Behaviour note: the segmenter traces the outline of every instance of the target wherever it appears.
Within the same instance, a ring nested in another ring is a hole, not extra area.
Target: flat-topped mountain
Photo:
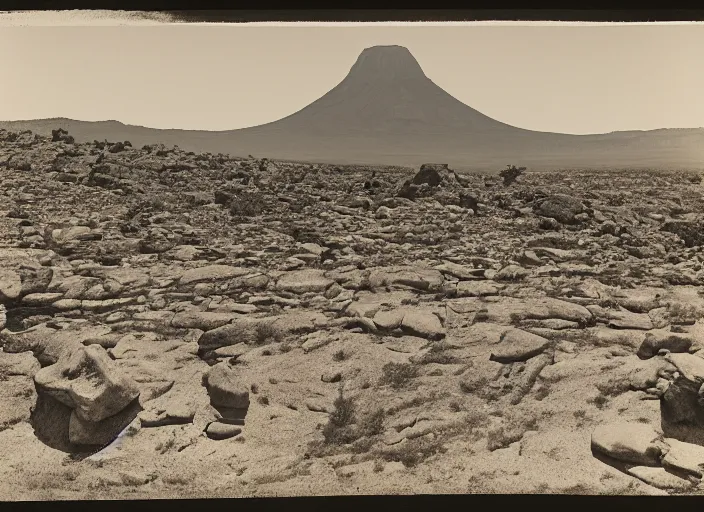
[[[617,132],[600,135],[572,135],[533,131],[511,126],[488,117],[456,99],[429,79],[408,49],[400,46],[376,46],[363,50],[345,78],[325,95],[297,112],[277,121],[254,127],[228,131],[161,130],[127,125],[115,121],[87,122],[64,119],[0,122],[0,127],[11,129],[30,129],[43,135],[60,126],[69,131],[78,141],[103,140],[128,140],[136,145],[159,143],[178,146],[186,150],[315,162],[402,165],[416,166],[428,161],[447,162],[457,168],[474,169],[491,169],[512,162],[536,168],[610,167],[695,168],[704,168],[704,129],[688,129]]]

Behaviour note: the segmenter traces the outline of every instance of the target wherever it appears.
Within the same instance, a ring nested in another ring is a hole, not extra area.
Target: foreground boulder
[[[90,422],[98,422],[116,414],[122,410],[139,396],[139,390],[135,382],[123,373],[110,358],[104,348],[96,344],[80,348],[70,357],[38,371],[34,378],[37,391],[50,396],[74,410],[78,419]]]
[[[663,437],[649,426],[641,423],[615,422],[600,425],[593,431],[591,443],[592,450],[622,462],[646,465],[658,465],[663,454],[667,452],[667,445],[663,442]]]
[[[685,491],[693,487],[696,483],[685,478],[682,478],[668,471],[664,468],[660,467],[637,466],[629,469],[628,473],[638,478],[651,486],[661,489],[677,491]]]
[[[666,441],[670,448],[668,452],[662,460],[664,467],[690,475],[700,479],[704,476],[704,447],[697,445],[682,442],[676,439],[667,438]]]
[[[390,331],[397,329],[402,333],[432,340],[439,340],[445,337],[445,330],[438,316],[434,314],[432,310],[420,307],[413,308],[409,307],[402,307],[388,311],[378,311],[374,316],[373,321],[377,328],[381,330]]]
[[[680,353],[687,352],[692,346],[694,340],[687,334],[653,330],[647,333],[645,338],[638,350],[637,354],[639,358],[646,359],[657,355],[659,351],[664,349],[670,352]]]
[[[489,360],[506,364],[521,361],[525,361],[543,352],[550,346],[551,342],[547,339],[535,334],[530,333],[519,329],[510,329],[503,334],[500,342],[497,347],[493,349]]]
[[[22,289],[22,284],[20,275],[12,270],[4,269],[0,269],[0,303],[8,303],[18,299]]]
[[[124,374],[110,358],[104,348],[97,344],[77,348],[70,354],[64,353],[57,362],[38,371],[34,377],[38,400],[32,410],[31,421],[38,438],[51,447],[65,451],[82,451],[88,447],[103,446],[114,440],[137,416],[142,409],[138,399],[140,393],[134,381]]]
[[[220,407],[240,409],[246,409],[249,405],[249,391],[240,381],[233,370],[225,363],[220,363],[213,366],[206,376],[206,387],[210,398],[211,404],[215,407]]]
[[[212,422],[207,426],[206,430],[206,434],[210,439],[217,440],[222,440],[234,437],[238,435],[242,432],[242,429],[236,426],[230,424],[219,422]]]
[[[663,420],[663,428],[670,437],[675,437],[683,441],[704,445],[704,359],[688,353],[672,353],[665,356],[665,360],[674,366],[677,370],[673,375],[661,399],[661,409]]]

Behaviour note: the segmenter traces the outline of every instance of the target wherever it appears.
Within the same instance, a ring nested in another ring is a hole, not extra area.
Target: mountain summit
[[[373,80],[387,77],[392,78],[411,79],[426,78],[420,65],[407,48],[395,45],[388,46],[375,46],[364,49],[351,69],[348,75],[359,79]]]
[[[189,150],[315,162],[347,164],[377,164],[417,166],[428,161],[442,161],[461,169],[494,169],[512,163],[537,168],[611,167],[704,168],[704,129],[658,130],[639,132],[616,132],[600,135],[572,135],[532,131],[512,126],[493,119],[459,101],[434,83],[408,49],[401,46],[374,46],[363,50],[350,70],[340,83],[316,101],[283,119],[255,127],[221,132],[152,129],[111,122],[94,123],[60,119],[0,123],[0,127],[12,129],[29,129],[46,134],[59,127],[66,129],[79,141],[98,139],[129,140],[134,144],[166,143]]]
[[[302,133],[347,136],[373,133],[400,136],[421,136],[427,132],[446,129],[494,132],[501,129],[518,130],[488,117],[460,102],[435,84],[426,76],[419,64],[407,48],[400,46],[375,46],[364,50],[343,80],[325,95],[301,110],[273,124]]]

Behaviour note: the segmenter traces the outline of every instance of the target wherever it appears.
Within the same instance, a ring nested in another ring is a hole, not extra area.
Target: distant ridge
[[[79,141],[104,140],[128,140],[135,145],[159,143],[178,146],[186,150],[315,162],[417,166],[428,161],[446,162],[459,169],[495,169],[513,163],[538,169],[581,168],[627,168],[704,169],[704,129],[662,129],[646,131],[628,131],[589,135],[574,135],[526,130],[495,120],[464,104],[433,83],[407,48],[400,46],[375,46],[363,50],[345,78],[325,95],[298,111],[277,121],[249,128],[225,131],[158,129],[126,125],[118,121],[87,122],[60,118],[36,120],[0,122],[0,128],[19,130],[28,129],[45,134],[58,127],[66,129]]]

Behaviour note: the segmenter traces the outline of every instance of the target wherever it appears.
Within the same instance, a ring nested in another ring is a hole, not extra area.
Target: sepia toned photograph
[[[207,22],[165,11],[0,11],[0,438],[0,502],[439,494],[681,495],[704,493],[704,22],[419,21],[407,22]]]

